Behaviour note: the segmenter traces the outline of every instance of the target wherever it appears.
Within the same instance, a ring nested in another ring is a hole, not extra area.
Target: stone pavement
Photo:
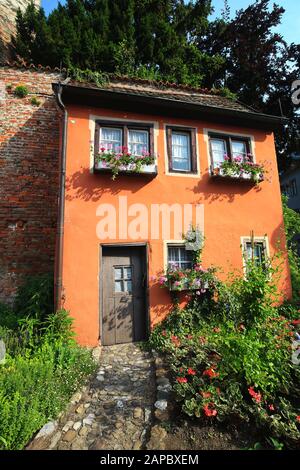
[[[136,450],[145,448],[149,437],[153,415],[156,390],[154,361],[150,352],[142,351],[138,344],[124,344],[102,348],[97,375],[83,393],[79,393],[67,415],[63,415],[56,432],[52,435],[48,449],[73,450],[103,449],[108,450]]]

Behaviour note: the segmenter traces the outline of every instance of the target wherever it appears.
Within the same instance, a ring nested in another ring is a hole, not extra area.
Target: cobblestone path
[[[153,409],[153,405],[155,401],[155,376],[153,359],[149,352],[142,351],[137,344],[127,344],[107,347],[102,348],[97,375],[68,413],[59,424],[59,428],[52,437],[48,449],[71,450],[81,450],[96,449],[117,450],[144,449],[150,431]]]

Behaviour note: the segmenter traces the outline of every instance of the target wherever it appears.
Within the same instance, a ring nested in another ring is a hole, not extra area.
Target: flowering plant
[[[158,277],[158,281],[161,286],[173,291],[196,291],[196,295],[204,294],[209,289],[213,289],[215,286],[217,281],[215,276],[216,268],[212,268],[205,269],[200,264],[196,264],[190,269],[182,269],[175,263],[171,263],[166,272],[166,273]]]
[[[101,168],[106,168],[112,170],[112,179],[115,179],[120,171],[141,172],[143,166],[147,165],[151,165],[155,163],[155,156],[150,154],[146,149],[143,150],[141,155],[136,155],[130,152],[128,148],[124,146],[108,149],[104,147],[100,147],[100,151],[95,157],[95,164],[101,164]]]
[[[253,162],[253,158],[251,154],[246,154],[248,155],[244,158],[241,156],[237,156],[231,160],[226,154],[223,162],[216,168],[214,168],[213,173],[216,175],[227,176],[239,178],[249,179],[257,183],[263,180],[265,171],[263,165],[260,165]]]

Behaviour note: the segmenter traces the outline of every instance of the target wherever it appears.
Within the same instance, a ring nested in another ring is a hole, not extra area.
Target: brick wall
[[[0,301],[11,302],[18,286],[28,275],[48,272],[53,269],[57,213],[59,144],[59,128],[60,116],[50,84],[58,79],[57,73],[4,66],[0,68]],[[25,98],[16,98],[12,90],[21,83],[28,87],[30,94]],[[39,106],[32,105],[31,100],[34,95],[40,102]],[[6,86],[13,87],[9,91]]]
[[[29,0],[0,0],[0,58],[7,58],[9,54],[9,50],[7,46],[11,39],[11,36],[15,34],[16,27],[15,22],[16,13],[19,7],[23,12],[31,1]],[[40,6],[42,0],[34,0],[34,4],[37,6]]]

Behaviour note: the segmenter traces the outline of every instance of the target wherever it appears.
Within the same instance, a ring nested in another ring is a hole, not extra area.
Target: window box
[[[243,181],[257,184],[264,180],[264,166],[254,163],[251,151],[250,139],[246,137],[224,135],[220,134],[210,133],[209,135],[211,162],[211,176],[222,179]]]
[[[221,167],[211,167],[211,176],[217,179],[219,178],[223,180],[225,179],[230,180],[236,180],[248,182],[256,184],[263,181],[264,179],[264,173],[261,171],[257,172],[256,174],[250,173],[246,171],[237,171],[234,169],[225,169]]]
[[[126,165],[121,165],[119,168],[118,174],[125,175],[125,174],[146,175],[153,176],[153,177],[157,175],[157,167],[155,163],[153,164],[147,165],[143,165],[137,170],[133,163]],[[112,168],[107,164],[103,161],[95,161],[94,168],[94,173],[112,173]]]
[[[209,289],[209,285],[208,281],[202,281],[200,284],[196,285],[191,282],[188,278],[187,278],[180,280],[180,285],[178,285],[177,281],[173,281],[169,280],[169,286],[168,284],[169,291],[198,291],[205,290]]]
[[[94,173],[111,173],[114,180],[118,174],[126,174],[156,176],[157,174],[156,158],[154,154],[154,148],[153,125],[149,124],[144,124],[131,122],[97,121],[95,130],[94,153]]]

